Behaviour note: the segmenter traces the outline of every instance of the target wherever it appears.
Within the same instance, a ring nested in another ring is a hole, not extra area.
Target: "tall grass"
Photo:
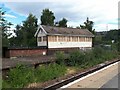
[[[10,69],[9,73],[8,74],[8,79],[5,81],[3,81],[3,87],[7,86],[5,85],[9,86],[19,88],[26,86],[25,85],[34,81],[34,75],[33,71],[34,73],[33,68],[27,67],[23,65],[17,65],[17,67],[13,69]]]
[[[66,67],[61,65],[55,64],[48,64],[50,65],[45,65],[47,66],[43,65],[41,66],[36,69],[29,67],[27,67],[23,65],[19,65],[15,68],[10,70],[9,75],[8,73],[8,78],[7,80],[3,80],[3,88],[11,88],[9,87],[16,88],[22,88],[29,84],[29,83],[38,82],[43,82],[54,79],[61,76],[65,74],[66,70]]]
[[[57,52],[56,55],[56,63],[52,64],[44,65],[37,67],[39,68],[34,69],[34,68],[22,65],[17,65],[17,67],[13,69],[12,68],[8,74],[8,78],[7,80],[3,80],[3,88],[10,88],[8,87],[20,88],[24,87],[30,83],[37,82],[43,82],[54,79],[58,77],[63,76],[65,73],[66,75],[67,67],[68,66],[72,66],[79,67],[85,69],[83,68],[88,68],[92,66],[97,65],[97,64],[105,62],[106,60],[110,60],[114,58],[116,58],[118,57],[118,53],[116,51],[110,50],[104,50],[104,49],[100,47],[96,47],[98,48],[95,48],[86,52],[76,51],[71,52],[67,57],[69,58],[67,60],[66,57],[64,53],[62,52]]]
[[[59,56],[59,58],[56,60],[60,62],[61,60],[65,65],[72,66],[77,66],[75,65],[80,66],[84,68],[96,65],[97,64],[99,64],[105,62],[106,60],[110,60],[114,58],[117,58],[118,56],[118,52],[113,50],[106,50],[101,47],[97,47],[93,49],[85,52],[81,52],[80,50],[74,51],[70,53],[68,59],[66,60],[65,61],[63,55],[61,59],[60,56],[61,55],[58,55],[55,57]],[[60,61],[59,59],[60,58]]]
[[[35,77],[36,81],[37,82],[42,82],[54,79],[61,76],[65,74],[66,70],[66,67],[63,65],[54,64],[50,64],[47,66],[41,66],[35,70],[35,74],[36,78]]]
[[[55,53],[56,59],[56,63],[60,64],[64,64],[65,56],[64,52],[60,51],[58,51]]]
[[[77,50],[78,51],[75,51],[71,52],[68,58],[67,63],[68,65],[72,66],[81,65],[84,61],[84,55],[85,57],[84,53],[81,52]]]

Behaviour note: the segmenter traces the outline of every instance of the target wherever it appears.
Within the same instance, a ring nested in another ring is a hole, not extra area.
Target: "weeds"
[[[61,65],[55,64],[49,64],[48,66],[42,65],[44,66],[41,66],[36,69],[30,68],[32,67],[27,67],[23,65],[19,65],[15,68],[10,70],[9,74],[8,75],[8,80],[3,80],[3,88],[11,88],[9,87],[16,88],[22,88],[29,84],[30,83],[38,82],[42,82],[54,79],[61,76],[65,74],[66,70],[66,67]]]
[[[68,66],[78,66],[82,68],[85,68],[93,66],[104,62],[107,60],[111,60],[111,59],[119,57],[118,56],[118,52],[111,50],[104,50],[104,49],[100,47],[96,47],[98,48],[95,48],[91,50],[85,52],[77,51],[79,50],[71,52],[69,55],[67,60],[64,60],[63,56],[64,57],[65,57],[64,53],[60,54],[62,53],[57,53],[57,61],[59,61],[58,65],[59,63],[63,63]]]
[[[56,59],[56,63],[60,64],[64,64],[65,57],[64,52],[60,51],[59,51],[55,53]]]
[[[42,66],[38,68],[35,70],[36,82],[42,82],[54,79],[65,74],[66,71],[66,67],[63,65],[54,64],[50,64],[46,67],[47,66]]]
[[[116,51],[106,50],[105,50],[100,47],[98,48],[94,48],[94,49],[87,52],[74,51],[70,53],[67,57],[69,58],[67,60],[66,57],[64,53],[62,52],[57,52],[56,55],[56,63],[52,64],[44,65],[40,66],[37,68],[36,69],[22,65],[19,65],[15,68],[10,70],[9,75],[8,73],[8,78],[7,80],[3,80],[3,88],[13,87],[16,88],[21,88],[26,86],[27,84],[37,82],[44,82],[50,80],[55,79],[61,76],[66,74],[67,68],[68,66],[73,67],[78,67],[80,69],[84,69],[89,68],[95,65],[105,62],[106,60],[110,60],[118,57],[118,53]],[[72,74],[74,70],[69,70],[70,74],[72,71]]]

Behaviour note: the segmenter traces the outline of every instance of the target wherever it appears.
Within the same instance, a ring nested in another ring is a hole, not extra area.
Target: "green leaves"
[[[7,21],[4,16],[5,15],[5,11],[2,10],[2,8],[0,8],[0,28],[2,32],[2,46],[5,47],[9,46],[9,42],[8,37],[12,36],[11,35],[10,31],[9,33],[11,25],[14,25],[12,23]]]
[[[54,24],[55,17],[53,12],[48,9],[44,9],[41,16],[41,23],[42,25],[46,25],[53,26]]]
[[[10,39],[10,45],[13,46],[20,46],[18,47],[22,46],[27,47],[31,47],[36,46],[36,37],[35,39],[34,35],[37,29],[37,19],[34,15],[30,13],[26,20],[24,22],[23,20],[23,25],[22,26],[18,25],[17,24],[16,29],[14,33],[16,34],[16,36],[11,38]]]
[[[8,80],[7,80],[10,85],[10,86],[18,88],[22,88],[23,87],[29,83],[34,81],[33,75],[34,77],[33,68],[27,67],[23,65],[19,65],[15,68],[10,70],[9,74],[8,75]]]
[[[42,82],[54,79],[61,76],[65,74],[66,70],[66,67],[62,65],[54,64],[50,64],[47,66],[40,66],[40,67],[36,69],[35,74],[36,78],[36,82]]]
[[[67,27],[67,19],[64,18],[58,22],[58,27]]]
[[[94,22],[89,20],[88,16],[86,22],[84,22],[84,25],[80,25],[81,29],[88,29],[91,33],[95,34],[95,29],[93,29]]]
[[[83,63],[84,59],[84,53],[81,52],[77,50],[78,51],[74,51],[70,53],[68,63],[67,61],[68,65],[72,66],[81,65]]]
[[[118,52],[113,50],[108,50],[104,48],[100,47],[95,47],[94,49],[84,52],[80,51],[76,50],[78,51],[74,51],[68,54],[70,55],[66,56],[69,58],[65,59],[65,57],[66,57],[64,53],[60,52],[57,52],[56,57],[56,61],[59,65],[60,64],[62,63],[63,65],[72,66],[79,66],[83,68],[84,66],[84,68],[86,67],[90,67],[96,65],[100,63],[102,63],[107,60],[111,60],[118,57]]]
[[[59,51],[55,53],[56,59],[56,63],[60,64],[64,64],[65,58],[64,52],[60,51],[62,52]]]

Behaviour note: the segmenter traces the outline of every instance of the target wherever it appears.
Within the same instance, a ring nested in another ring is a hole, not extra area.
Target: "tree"
[[[36,37],[35,39],[34,35],[37,29],[37,19],[33,14],[29,14],[29,15],[25,21],[23,21],[23,25],[22,26],[18,25],[16,26],[16,30],[14,31],[16,35],[16,36],[11,38],[11,46],[14,45],[14,46],[18,46],[31,47],[36,46]]]
[[[14,36],[9,39],[10,41],[10,46],[14,47],[15,45],[15,47],[18,46],[22,46],[23,35],[22,32],[21,27],[23,26],[17,25],[16,26],[14,31],[15,35],[16,36]],[[19,41],[18,42],[18,40],[19,40]]]
[[[93,29],[94,22],[89,20],[88,16],[86,22],[84,22],[84,25],[80,25],[80,28],[83,29],[88,29],[91,33],[95,34],[95,29]]]
[[[42,12],[41,19],[41,23],[42,25],[46,25],[53,26],[54,24],[55,17],[53,12],[48,9],[44,9]]]
[[[88,16],[86,22],[84,22],[84,25],[80,25],[80,28],[83,29],[88,29],[91,33],[95,34],[95,29],[93,29],[94,22],[89,20]],[[94,46],[95,42],[95,38],[93,38],[92,43],[93,41],[93,45],[91,46]]]
[[[102,38],[103,41],[111,42],[113,39],[115,42],[119,42],[118,41],[119,34],[118,36],[119,30],[115,29],[112,30],[108,31],[107,32]]]
[[[58,26],[61,27],[67,27],[67,19],[64,18],[58,22]]]
[[[23,38],[23,46],[36,46],[36,37],[35,39],[34,35],[37,29],[37,18],[31,14],[30,13],[26,21],[23,21],[23,25],[21,29],[25,32],[21,32],[23,33],[24,40]]]
[[[6,12],[1,9],[3,8],[0,8],[0,25],[1,31],[0,31],[2,35],[1,38],[2,36],[2,47],[8,47],[9,46],[9,42],[8,37],[12,36],[11,35],[10,31],[9,33],[11,26],[12,25],[14,25],[12,23],[7,21],[4,16],[5,13]]]

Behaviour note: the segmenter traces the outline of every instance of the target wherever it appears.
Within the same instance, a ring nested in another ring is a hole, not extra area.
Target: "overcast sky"
[[[94,22],[94,27],[96,31],[104,31],[112,29],[118,29],[118,1],[120,0],[39,0],[28,2],[28,0],[25,1],[25,2],[22,0],[18,2],[17,2],[14,0],[1,0],[0,3],[0,7],[2,7],[5,12],[6,10],[5,18],[6,16],[6,19],[16,25],[17,24],[22,24],[22,20],[23,22],[29,14],[30,13],[31,13],[36,16],[39,20],[40,22],[40,19],[41,13],[43,9],[48,8],[53,12],[56,18],[55,21],[58,21],[62,19],[63,17],[67,19],[68,21],[67,25],[75,27],[81,25],[79,24],[83,24],[87,17]]]

